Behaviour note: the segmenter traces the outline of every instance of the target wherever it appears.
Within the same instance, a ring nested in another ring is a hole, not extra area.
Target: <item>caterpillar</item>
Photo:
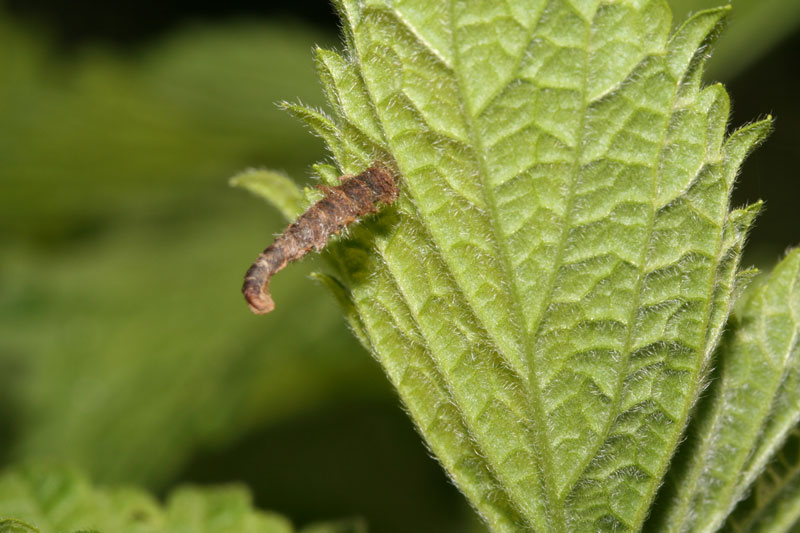
[[[341,176],[339,186],[318,186],[326,195],[303,213],[276,238],[274,242],[261,253],[246,273],[242,292],[252,312],[256,314],[267,314],[276,307],[269,291],[270,278],[290,262],[300,259],[313,248],[318,251],[324,247],[329,237],[365,215],[378,212],[378,204],[391,204],[397,199],[399,192],[392,173],[381,164],[375,163],[357,176]]]

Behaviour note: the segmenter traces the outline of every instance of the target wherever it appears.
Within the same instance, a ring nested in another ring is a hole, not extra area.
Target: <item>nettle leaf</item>
[[[752,289],[738,306],[730,322],[730,332],[722,343],[716,358],[717,374],[690,428],[690,436],[676,460],[675,473],[663,518],[654,520],[653,529],[660,531],[714,531],[721,527],[737,502],[739,502],[800,419],[800,256],[800,250],[795,250],[777,266],[768,278]],[[769,473],[766,483],[770,488],[761,487],[755,494],[761,508],[761,501],[775,497],[774,481],[780,478]],[[782,460],[776,467],[779,471],[784,465]],[[789,477],[797,473],[782,473]],[[794,490],[795,500],[800,494]],[[800,513],[800,498],[797,504]]]
[[[233,485],[222,487],[183,487],[172,492],[163,506],[143,490],[128,487],[96,488],[82,474],[70,469],[48,467],[41,465],[29,465],[5,471],[0,476],[0,532],[16,533],[98,531],[106,532],[187,533],[291,533],[296,531],[287,519],[274,513],[259,511],[253,508],[250,495],[243,487]],[[365,530],[362,521],[355,520],[348,522],[321,523],[309,528],[317,533],[357,533]]]
[[[772,533],[796,531],[798,521],[800,521],[800,428],[795,428],[786,441],[783,447],[755,483],[752,494],[737,506],[735,511],[726,524],[725,531],[740,531]]]
[[[670,35],[671,15],[665,1],[534,0],[507,2],[339,0],[347,48],[342,54],[319,49],[316,64],[334,115],[290,105],[328,144],[340,173],[357,174],[377,159],[397,169],[402,192],[400,200],[327,248],[338,279],[324,278],[335,290],[360,338],[383,366],[433,453],[494,531],[635,529],[641,526],[703,384],[710,358],[745,275],[736,274],[742,243],[759,206],[730,211],[729,195],[743,157],[769,131],[769,118],[725,137],[730,101],[721,85],[700,86],[707,47],[719,29],[727,9],[700,11]]]

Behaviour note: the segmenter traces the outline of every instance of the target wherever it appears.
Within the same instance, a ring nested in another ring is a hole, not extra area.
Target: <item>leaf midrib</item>
[[[425,40],[421,36],[405,18],[400,16],[394,9],[389,12],[416,39],[419,44],[429,50],[453,76],[459,89],[460,100],[462,115],[466,123],[470,136],[470,141],[474,147],[480,147],[478,151],[483,152],[483,148],[478,136],[471,115],[464,109],[465,95],[463,89],[463,83],[458,74],[459,70],[457,65],[452,66],[442,59],[442,55],[439,53]],[[496,237],[500,228],[497,227],[498,221],[496,204],[487,197],[486,191],[488,186],[487,182],[488,170],[485,165],[485,161],[483,157],[475,157],[481,167],[479,173],[481,178],[484,201],[491,211],[490,219],[492,223],[492,227],[493,245],[496,250],[501,251],[498,255],[502,257],[502,264],[504,273],[507,279],[514,279],[510,274],[510,270],[508,264],[508,259],[507,249],[504,249],[498,244],[500,240]],[[442,247],[435,247],[436,252],[443,264],[446,265],[449,271],[449,277],[453,284],[459,291],[464,300],[474,307],[475,304],[453,274],[452,269],[447,257],[443,256],[440,251]],[[522,505],[518,498],[513,497],[509,492],[510,486],[506,485],[504,489],[508,493],[509,499],[522,513],[534,522],[540,530],[546,530],[545,524],[539,524],[540,520],[536,520],[536,516],[532,516],[525,509],[531,510],[530,504],[526,505]],[[489,339],[491,339],[493,345],[499,354],[503,354],[502,344],[489,333],[489,329],[480,317],[470,308],[470,313],[474,316]],[[514,309],[514,313],[517,319],[514,322],[518,324],[523,324],[521,319],[522,315],[519,305],[519,297],[517,292],[516,298],[512,298]],[[481,441],[477,434],[471,427],[466,417],[461,413],[462,419],[466,427],[471,429],[471,439],[474,443],[482,448]],[[426,237],[433,242],[437,242],[435,238],[422,217],[417,212],[417,216],[426,232]],[[373,110],[377,112],[377,107],[374,97],[365,83],[365,88],[368,94],[373,107]],[[496,479],[499,474],[496,466],[487,461],[487,464]],[[540,442],[537,448],[549,450],[546,439],[540,438]],[[439,370],[439,372],[445,382],[447,381],[435,358],[432,357],[434,363]],[[419,332],[419,324],[418,317],[412,311],[412,313]],[[380,120],[378,122],[385,139],[386,133]],[[518,376],[525,382],[529,381],[529,377],[524,375]],[[458,55],[455,51],[454,45],[454,61],[458,63]],[[453,5],[451,1],[450,5],[451,21],[453,12]],[[448,386],[449,395],[453,396],[452,387]],[[543,416],[533,417],[533,419],[544,420]],[[512,360],[506,355],[502,356],[511,363]],[[565,526],[562,524],[559,530],[563,530]],[[552,466],[552,457],[548,461]],[[353,48],[358,51],[358,45]],[[549,479],[552,476],[544,476]],[[528,38],[528,45],[530,42],[530,38]],[[530,30],[531,35],[534,30]],[[530,352],[530,348],[526,351]],[[516,366],[512,364],[512,368]],[[402,296],[406,299],[405,295]],[[516,284],[514,286],[516,290]]]
[[[475,125],[475,117],[465,104],[468,101],[463,77],[464,71],[461,67],[461,55],[456,44],[454,1],[451,0],[449,7],[455,77],[458,93],[461,113],[467,127],[468,136],[473,148],[478,166],[483,200],[488,209],[491,226],[492,244],[501,259],[502,270],[506,279],[511,281],[512,292],[511,296],[513,321],[518,325],[517,338],[522,351],[523,360],[527,365],[527,374],[524,378],[530,398],[528,404],[530,410],[529,419],[524,423],[528,439],[533,439],[533,450],[539,450],[534,455],[538,463],[538,471],[543,478],[545,494],[545,523],[533,524],[541,531],[546,531],[549,524],[551,531],[566,531],[566,522],[562,505],[560,509],[552,509],[557,499],[557,492],[552,475],[553,465],[553,452],[546,434],[546,417],[544,413],[542,395],[535,372],[533,356],[533,339],[528,331],[521,304],[521,296],[516,276],[514,276],[508,248],[504,240],[499,237],[502,233],[499,222],[497,203],[490,184],[489,171],[486,160],[486,149]],[[476,116],[483,112],[509,85],[517,76],[524,57],[523,53],[519,56],[510,76],[498,89],[476,112]],[[529,48],[544,11],[543,9],[536,20],[531,22],[521,51]]]
[[[417,211],[412,201],[413,216],[419,221],[425,233],[425,239],[438,244],[430,250],[437,255],[442,264],[448,268],[448,276],[454,287],[458,290],[461,297],[473,307],[474,303],[453,274],[452,267],[446,257],[441,254],[442,248],[436,240],[423,218]],[[386,261],[383,250],[379,250],[384,259],[384,263],[388,265],[392,274],[392,281],[401,296],[403,304],[408,311],[417,332],[422,339],[427,339],[420,326],[419,318],[410,305],[407,296],[395,281],[397,272],[391,271],[391,263]],[[499,474],[496,467],[487,461],[487,466],[499,489],[506,493],[509,503],[523,516],[527,515],[525,509],[508,491],[508,485],[498,481],[504,477]],[[477,450],[482,458],[488,456],[483,450],[482,439],[478,437],[478,432],[474,430],[457,402],[453,401],[464,427],[469,431],[470,440]],[[379,114],[375,98],[362,75],[363,85],[369,99],[373,112],[378,119],[377,123],[385,142],[388,137]],[[503,353],[502,344],[490,334],[482,319],[473,312],[471,307],[469,311],[475,318],[499,355]],[[428,352],[431,360],[442,382],[451,398],[455,399],[452,387],[440,366],[436,357]],[[395,11],[390,12],[421,43],[430,48],[427,42],[419,36],[418,32],[414,31],[410,24]],[[359,54],[360,49],[355,38],[350,49]],[[452,72],[454,71],[446,62],[442,61],[442,65]],[[433,54],[437,59],[441,59],[440,54]],[[508,359],[508,355],[502,356]]]

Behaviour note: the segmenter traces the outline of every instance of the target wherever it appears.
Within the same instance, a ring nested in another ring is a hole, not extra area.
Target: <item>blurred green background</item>
[[[311,164],[327,157],[321,143],[274,104],[284,99],[325,107],[312,65],[312,45],[341,48],[334,11],[327,2],[307,0],[281,6],[270,3],[106,3],[86,1],[23,0],[0,2],[0,467],[31,459],[75,463],[99,483],[135,483],[161,494],[178,484],[241,481],[249,486],[259,507],[280,511],[298,523],[363,515],[374,532],[479,530],[471,512],[423,446],[374,360],[352,339],[330,295],[306,276],[318,265],[313,258],[284,271],[272,288],[278,309],[267,317],[251,316],[239,293],[242,275],[255,256],[285,224],[260,200],[227,186],[227,178],[252,165],[281,169],[308,185]],[[711,60],[707,80],[724,82],[733,98],[733,127],[770,113],[777,117],[775,134],[746,162],[733,203],[766,199],[766,210],[751,238],[745,262],[767,269],[788,246],[800,243],[797,219],[799,126],[800,1],[735,0],[732,21]],[[673,0],[677,21],[693,10],[720,2]]]

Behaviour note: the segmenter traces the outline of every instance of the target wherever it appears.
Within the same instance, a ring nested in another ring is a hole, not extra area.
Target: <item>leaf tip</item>
[[[708,47],[716,40],[725,24],[731,9],[730,5],[700,11],[689,17],[675,32],[670,40],[667,61],[671,74],[679,81],[701,71],[706,61],[710,56],[707,52]]]

